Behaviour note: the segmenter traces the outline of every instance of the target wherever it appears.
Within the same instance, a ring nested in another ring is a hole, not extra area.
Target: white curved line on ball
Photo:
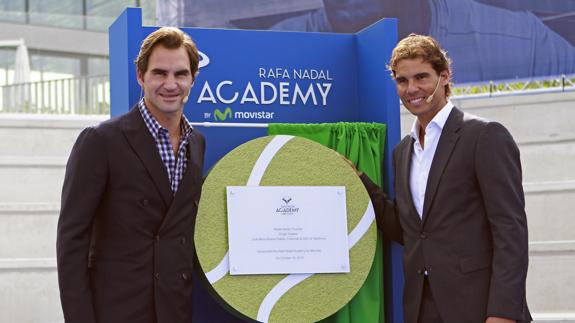
[[[359,222],[356,226],[348,236],[348,248],[351,249],[366,233],[373,222],[375,218],[375,213],[370,199],[367,208]]]
[[[277,152],[290,140],[294,138],[294,136],[284,135],[276,135],[266,146],[260,155],[253,168],[249,178],[245,186],[258,186],[269,164]]]
[[[229,270],[229,262],[228,253],[227,251],[224,257],[220,263],[213,269],[210,272],[206,273],[206,277],[210,284],[213,284],[225,276]]]
[[[288,141],[294,138],[294,136],[284,135],[276,135],[266,146],[260,155],[253,168],[246,185],[249,186],[258,186],[265,171],[275,155]],[[226,252],[225,256],[215,268],[206,274],[207,279],[212,285],[225,276],[229,270],[229,263],[228,252]]]
[[[302,281],[313,275],[314,274],[291,274],[286,277],[273,287],[271,291],[267,294],[259,308],[257,316],[257,320],[264,323],[268,322],[271,311],[279,299],[290,289],[294,286],[298,284]]]
[[[257,316],[257,320],[261,322],[267,323],[272,310],[279,299],[290,289],[304,280],[314,275],[312,274],[291,274],[286,277],[275,286],[272,289],[266,296],[260,305]],[[369,202],[364,214],[356,226],[348,236],[348,249],[351,249],[365,234],[375,219],[375,215],[371,200]]]

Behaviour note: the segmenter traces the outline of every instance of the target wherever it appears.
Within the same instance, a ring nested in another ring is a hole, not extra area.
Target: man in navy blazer
[[[57,261],[61,301],[66,322],[91,323],[126,323],[150,322],[167,323],[192,322],[192,284],[191,280],[194,252],[192,233],[201,189],[203,161],[205,146],[203,136],[191,126],[183,114],[183,109],[198,70],[199,56],[195,45],[187,34],[176,28],[159,28],[143,41],[136,63],[138,81],[145,95],[137,105],[125,114],[83,131],[74,145],[66,169],[57,235]]]
[[[386,236],[404,244],[404,315],[406,323],[484,323],[502,323],[532,321],[526,302],[526,279],[528,264],[528,240],[521,167],[518,148],[508,131],[499,123],[487,121],[465,113],[455,107],[449,99],[451,74],[450,61],[445,52],[433,38],[412,34],[400,41],[393,51],[389,67],[396,84],[397,92],[405,107],[416,117],[411,133],[402,140],[393,152],[395,201],[388,200],[380,189],[362,174],[362,179],[367,187],[376,210],[377,224]]]

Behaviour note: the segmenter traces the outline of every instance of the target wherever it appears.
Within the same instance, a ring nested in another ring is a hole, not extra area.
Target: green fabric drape
[[[386,124],[370,123],[355,123],[339,122],[341,123],[311,124],[269,124],[268,135],[275,135],[282,134],[303,137],[315,141],[340,153],[354,163],[358,169],[367,175],[377,185],[382,186],[382,176],[381,176],[386,128]],[[370,272],[364,284],[350,302],[335,314],[321,321],[323,323],[384,323],[383,292],[383,252],[381,235],[378,230],[378,239],[374,261]]]

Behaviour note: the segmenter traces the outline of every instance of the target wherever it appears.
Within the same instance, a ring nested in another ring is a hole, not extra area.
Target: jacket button
[[[186,243],[186,237],[182,236],[180,239],[180,243],[181,245],[185,245]]]
[[[154,238],[154,239],[157,244],[160,240],[160,236],[158,235],[157,234]]]
[[[424,273],[424,270],[420,269],[416,272],[420,275]]]
[[[183,280],[187,281],[189,279],[189,275],[186,273],[182,273],[181,276]]]
[[[200,202],[196,199],[195,201],[194,199],[194,204],[196,208],[198,207],[199,203]]]
[[[423,231],[420,235],[421,240],[422,239],[426,239],[427,237],[426,233],[424,232]]]
[[[143,206],[147,206],[149,205],[149,201],[148,199],[145,199],[141,200],[142,207]]]
[[[158,279],[159,281],[160,275],[159,273],[155,273],[154,276],[154,277],[157,281]]]

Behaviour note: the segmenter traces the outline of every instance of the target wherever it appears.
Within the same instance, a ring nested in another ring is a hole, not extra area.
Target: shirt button
[[[158,243],[160,240],[160,236],[158,235],[157,234],[154,238],[156,243]]]
[[[158,279],[159,281],[160,275],[159,273],[155,273],[154,276],[154,277],[157,281]]]

